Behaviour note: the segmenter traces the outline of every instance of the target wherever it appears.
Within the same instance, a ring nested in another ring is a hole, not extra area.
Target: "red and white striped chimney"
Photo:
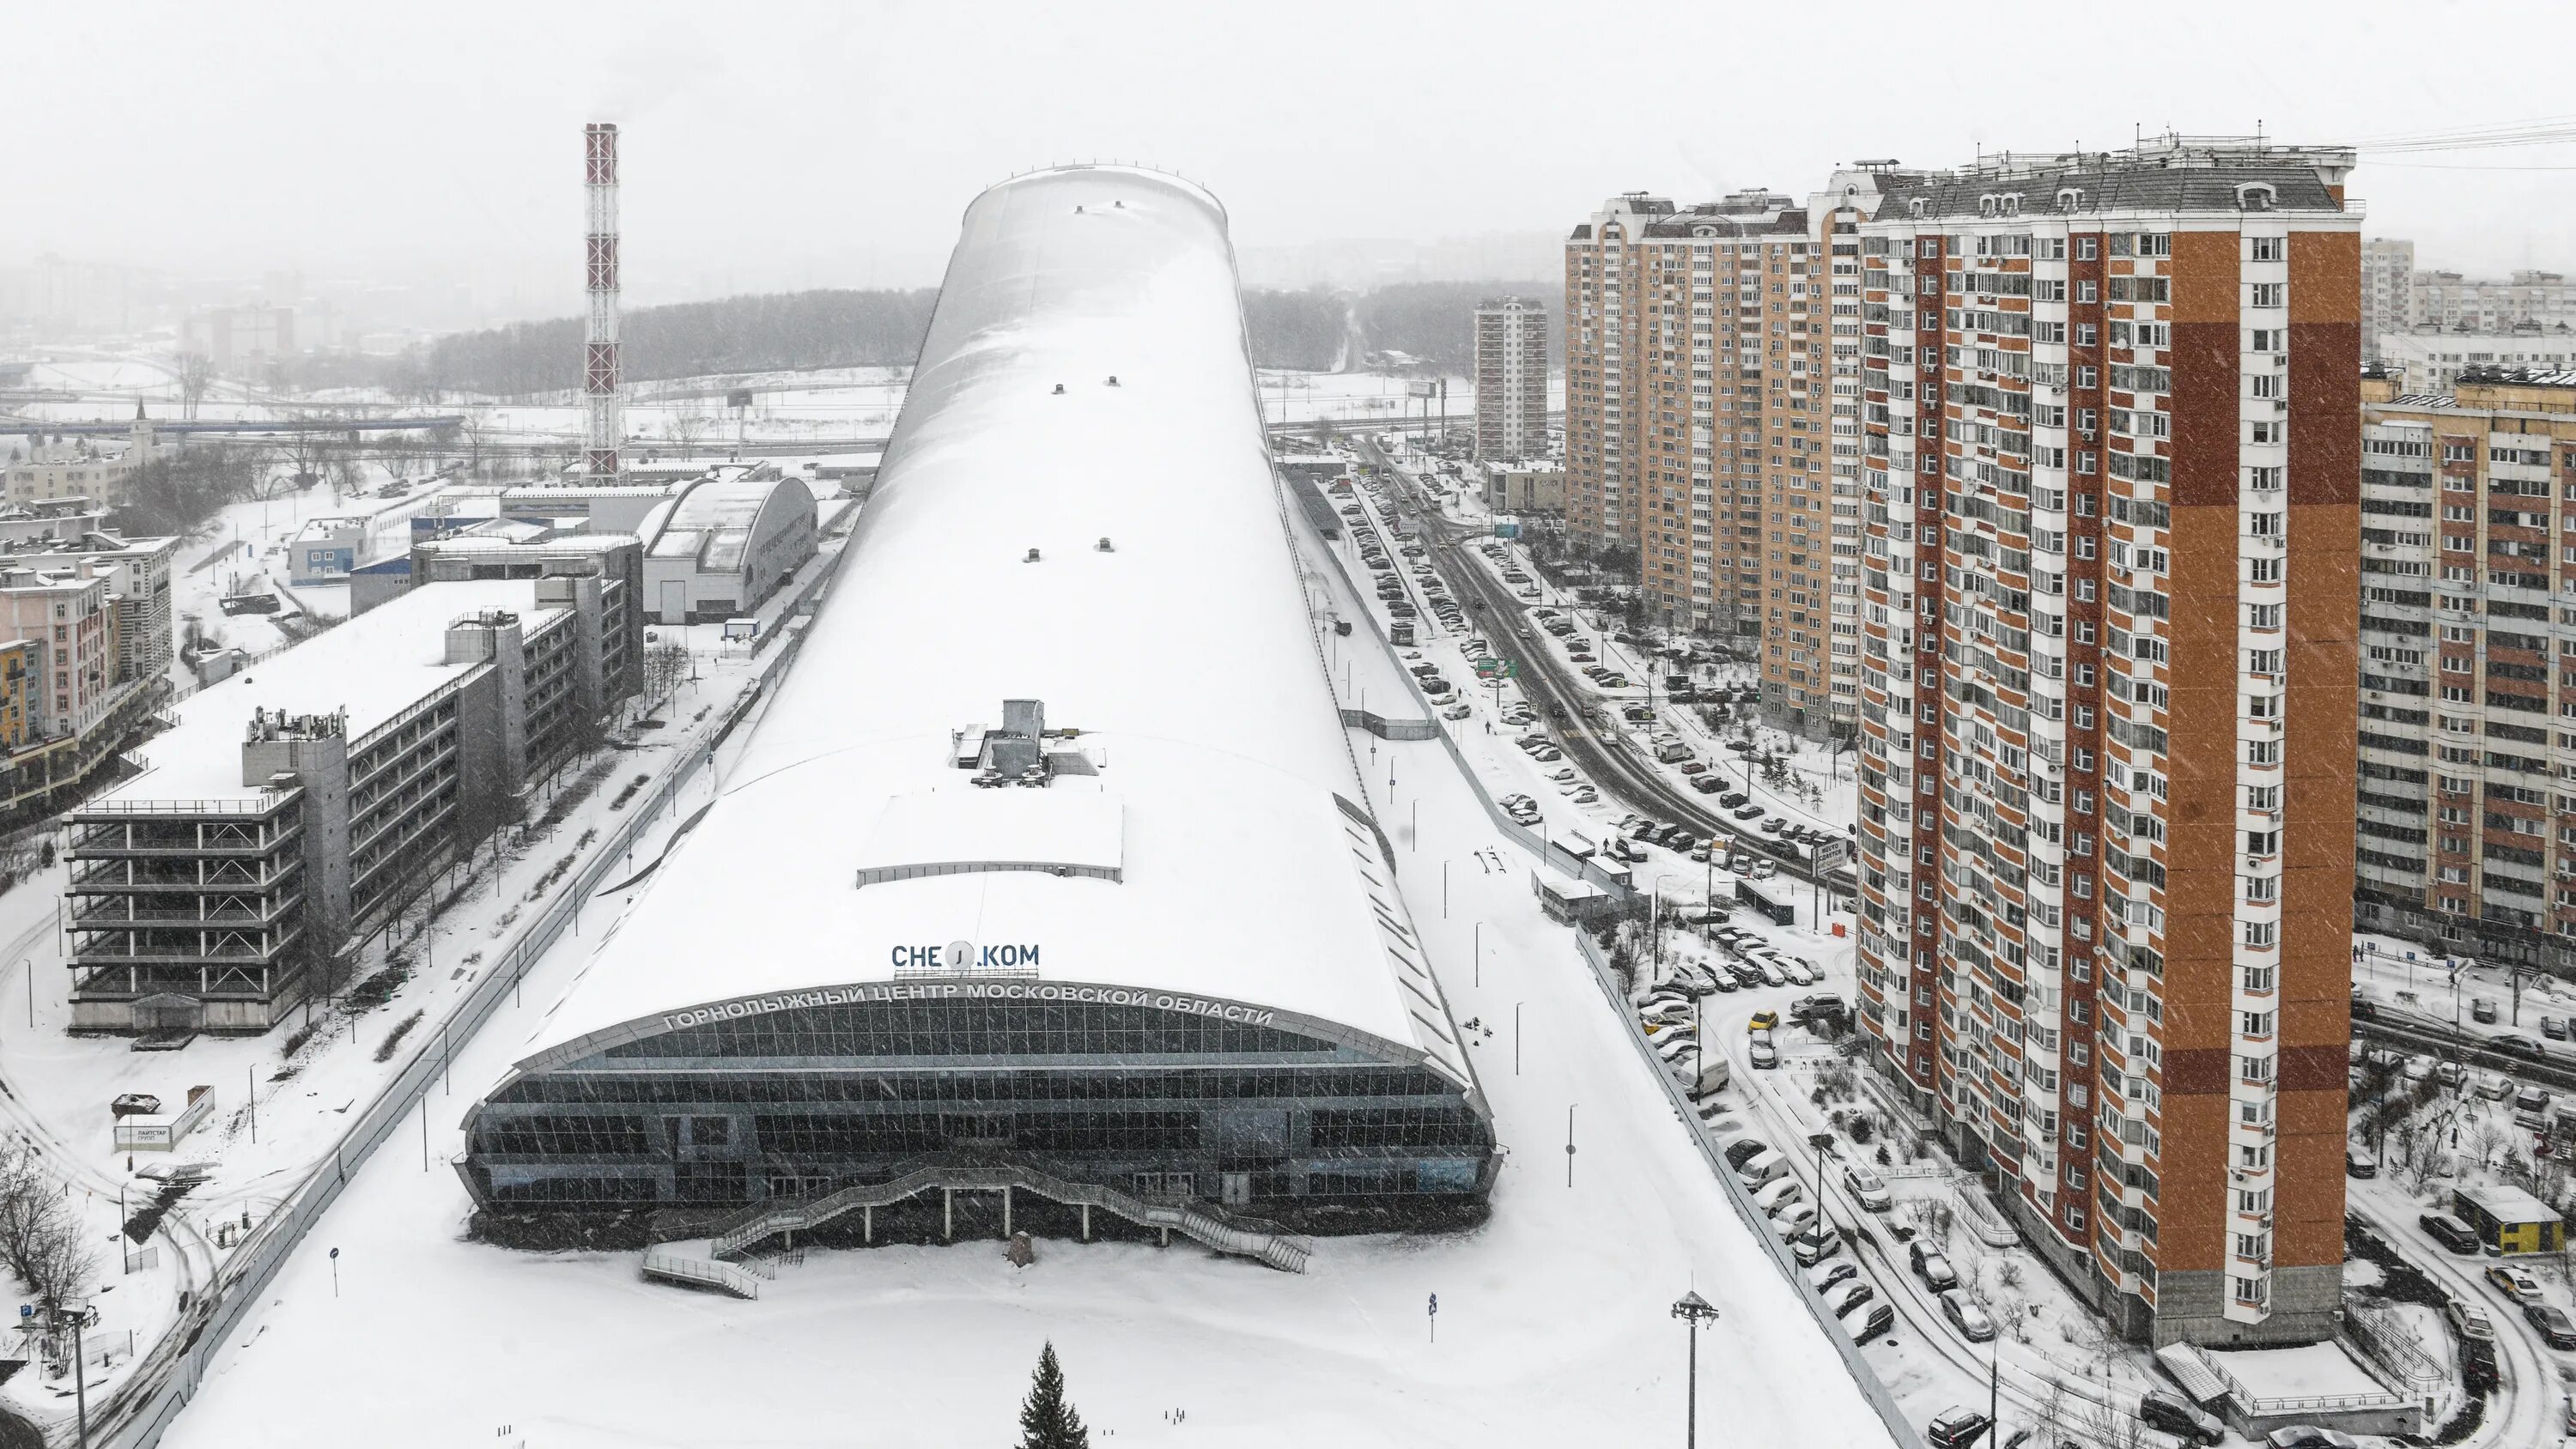
[[[618,127],[607,122],[585,125],[587,216],[587,311],[584,376],[585,441],[583,471],[585,482],[608,483],[617,480],[622,424],[620,397],[619,318],[620,305],[617,152]]]

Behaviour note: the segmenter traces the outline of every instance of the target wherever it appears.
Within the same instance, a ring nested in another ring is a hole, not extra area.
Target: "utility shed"
[[[717,621],[752,612],[815,554],[818,539],[817,508],[811,491],[804,483],[762,466],[692,481],[641,524],[647,608],[655,622],[667,625]]]
[[[2455,1214],[2470,1225],[2488,1250],[2507,1253],[2558,1252],[2565,1244],[2565,1224],[2558,1214],[2531,1193],[2516,1187],[2493,1184],[2473,1186],[2465,1185],[2454,1188]]]

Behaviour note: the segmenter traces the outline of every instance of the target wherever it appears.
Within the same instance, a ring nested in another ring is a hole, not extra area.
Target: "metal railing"
[[[1063,1178],[1026,1162],[987,1159],[950,1161],[923,1166],[883,1183],[854,1185],[819,1198],[759,1205],[739,1224],[711,1238],[710,1254],[719,1259],[738,1256],[753,1244],[782,1233],[813,1228],[864,1208],[884,1207],[932,1189],[1025,1189],[1067,1205],[1098,1207],[1137,1225],[1172,1230],[1219,1252],[1250,1257],[1280,1271],[1303,1272],[1313,1249],[1311,1242],[1267,1222],[1220,1211],[1194,1201],[1151,1202],[1115,1188]]]
[[[642,1270],[646,1275],[667,1280],[714,1287],[746,1299],[759,1299],[761,1279],[750,1270],[732,1263],[690,1256],[657,1248],[646,1251]]]

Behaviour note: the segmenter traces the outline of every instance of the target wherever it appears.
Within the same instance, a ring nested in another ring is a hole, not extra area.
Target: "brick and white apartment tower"
[[[1508,296],[1482,301],[1476,310],[1476,457],[1481,461],[1519,461],[1546,458],[1549,453],[1546,421],[1549,354],[1546,309],[1535,300]]]
[[[585,419],[583,473],[586,482],[614,482],[619,473],[619,450],[622,433],[619,342],[620,308],[617,145],[618,127],[608,123],[590,123],[584,127],[587,218],[586,243],[586,281],[587,303],[583,391]]]
[[[1863,224],[1865,552],[1858,947],[1863,1018],[1881,1064],[1963,1161],[1987,1171],[2025,1232],[2133,1336],[2157,1342],[2291,1343],[2332,1337],[2339,1309],[2354,833],[2359,457],[2360,208],[2343,197],[2351,150],[2167,137],[2121,153],[1990,157],[1968,170],[1892,182]]]
[[[1566,240],[1566,500],[1570,536],[1593,549],[1634,548],[1648,614],[1660,622],[1727,637],[1760,661],[1765,722],[1816,737],[1857,729],[1859,644],[1861,283],[1857,227],[1898,174],[1891,163],[1866,162],[1841,171],[1802,207],[1789,196],[1751,189],[1686,207],[1640,192],[1613,198]]]

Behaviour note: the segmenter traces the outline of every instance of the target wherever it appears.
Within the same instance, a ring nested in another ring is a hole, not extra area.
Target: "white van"
[[[1775,1149],[1768,1149],[1746,1161],[1737,1171],[1738,1178],[1748,1190],[1757,1190],[1786,1176],[1790,1170],[1789,1162],[1784,1154]]]

